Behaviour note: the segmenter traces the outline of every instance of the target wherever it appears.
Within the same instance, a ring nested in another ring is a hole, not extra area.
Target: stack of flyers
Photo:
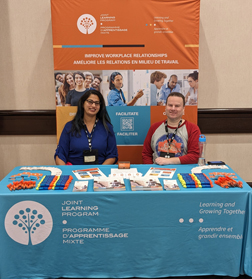
[[[74,187],[73,188],[73,192],[86,192],[87,190],[88,185],[88,181],[75,181]]]
[[[121,191],[125,190],[125,186],[123,178],[103,178],[105,179],[100,179],[94,180],[94,185],[93,187],[94,191]]]
[[[177,183],[177,180],[168,180],[164,179],[163,181],[164,185],[164,189],[167,190],[180,190],[180,189]]]
[[[78,180],[84,180],[100,178],[106,178],[106,177],[102,171],[98,168],[88,168],[90,169],[73,170],[73,172]]]
[[[161,184],[158,179],[158,178],[153,177],[149,178],[144,178],[144,177],[142,178],[138,178],[130,180],[131,187],[132,191],[162,191],[163,189]]]

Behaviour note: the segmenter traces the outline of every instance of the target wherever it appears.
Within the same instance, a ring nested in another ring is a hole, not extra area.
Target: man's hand
[[[167,158],[161,157],[159,157],[155,159],[155,163],[159,165],[164,165],[177,164],[181,164],[179,157]]]
[[[159,165],[166,165],[171,164],[169,162],[169,158],[159,157],[155,159],[155,163]]]

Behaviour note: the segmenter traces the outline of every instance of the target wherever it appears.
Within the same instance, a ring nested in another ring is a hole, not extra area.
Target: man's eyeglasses
[[[85,100],[91,105],[95,104],[97,106],[101,104],[99,101],[94,101],[90,99]]]

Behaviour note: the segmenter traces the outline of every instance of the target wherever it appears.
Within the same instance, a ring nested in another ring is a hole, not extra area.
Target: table
[[[240,267],[243,251],[243,236],[247,218],[245,210],[250,192],[250,187],[238,176],[243,183],[243,188],[224,189],[216,185],[210,189],[187,189],[180,187],[179,191],[136,192],[130,191],[128,181],[125,182],[127,191],[117,192],[92,192],[92,181],[89,182],[88,192],[72,192],[73,185],[68,190],[50,191],[39,191],[32,189],[12,192],[5,186],[10,182],[9,177],[20,172],[18,166],[0,182],[0,278],[6,278],[83,277],[87,278],[130,277],[153,277],[212,275],[226,275],[236,277],[241,273]],[[173,179],[180,173],[188,173],[195,165],[168,166],[177,169]],[[84,168],[81,166],[60,166],[64,174],[72,174],[72,170]],[[152,165],[131,165],[137,168],[139,172],[145,174]],[[100,170],[106,175],[110,174],[111,166],[99,166]],[[21,224],[25,222],[34,222],[33,230],[29,231]],[[49,175],[48,171],[35,171]],[[225,172],[235,172],[231,168]],[[204,170],[203,172],[208,173],[214,171]]]

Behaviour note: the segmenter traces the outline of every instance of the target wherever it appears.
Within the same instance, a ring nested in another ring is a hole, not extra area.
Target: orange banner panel
[[[132,164],[142,164],[142,152],[143,146],[118,146],[118,161],[128,161]]]
[[[85,0],[51,0],[54,55],[54,61],[55,69],[112,69],[116,68],[125,69],[185,69],[198,68],[199,17],[200,0],[195,0],[187,1],[183,0],[171,1],[157,1],[135,0],[120,1],[110,0],[97,1]]]
[[[77,111],[77,107],[73,106],[66,106],[62,107],[58,106],[57,108],[56,106],[56,114],[57,118],[56,118],[57,136],[57,144],[58,144],[61,134],[62,131],[66,123],[72,120],[73,120],[74,117]]]

